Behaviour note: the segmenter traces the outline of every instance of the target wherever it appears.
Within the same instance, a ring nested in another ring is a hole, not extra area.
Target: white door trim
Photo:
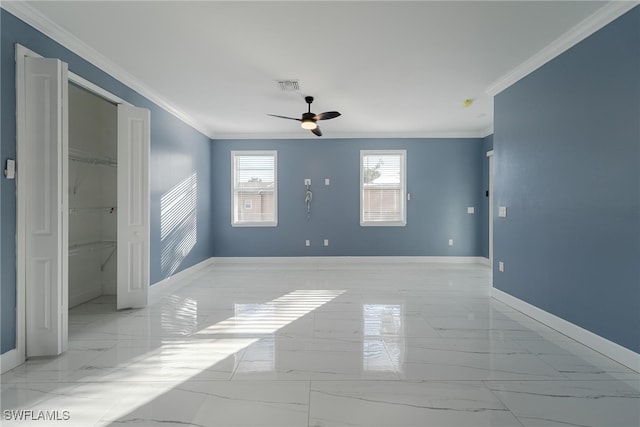
[[[69,81],[110,102],[117,104],[132,105],[117,96],[111,93],[99,86],[70,71],[68,72]]]
[[[489,185],[489,202],[488,200],[489,208],[488,216],[489,222],[488,226],[489,228],[488,232],[489,256],[489,263],[493,272],[493,254],[494,250],[493,237],[493,217],[494,209],[493,205],[494,197],[494,170],[493,172],[494,164],[494,150],[489,150],[486,154],[489,164],[488,163]]]

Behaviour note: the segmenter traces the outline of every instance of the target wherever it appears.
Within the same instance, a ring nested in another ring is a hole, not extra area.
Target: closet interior
[[[116,295],[117,273],[117,107],[112,103],[74,84],[69,84],[69,160],[68,164],[69,204],[69,252],[68,287],[70,308],[103,295]]]

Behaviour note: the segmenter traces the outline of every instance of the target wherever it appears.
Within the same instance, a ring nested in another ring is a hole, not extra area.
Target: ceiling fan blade
[[[303,121],[302,120],[298,118],[294,118],[285,116],[271,114],[267,114],[268,116],[272,116],[273,117],[287,119],[299,121]]]
[[[325,120],[335,118],[341,115],[342,114],[336,111],[328,111],[330,112],[325,112],[317,114],[315,117],[316,120]]]
[[[318,136],[318,137],[322,136],[322,133],[319,127],[315,127],[317,128],[311,130],[311,132]]]

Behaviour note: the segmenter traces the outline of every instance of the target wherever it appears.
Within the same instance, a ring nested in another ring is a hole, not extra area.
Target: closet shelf
[[[118,207],[92,207],[88,208],[69,208],[69,214],[82,214],[86,213],[89,214],[116,213]]]
[[[112,248],[116,248],[118,242],[114,241],[95,241],[93,242],[89,242],[73,244],[69,244],[69,256],[76,255],[86,251]]]
[[[87,163],[95,165],[105,165],[115,167],[117,167],[117,160],[106,156],[100,156],[92,154],[73,148],[69,148],[69,159],[72,161]]]

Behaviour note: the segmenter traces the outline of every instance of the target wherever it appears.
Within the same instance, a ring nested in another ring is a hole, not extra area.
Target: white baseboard
[[[210,259],[214,263],[237,264],[255,263],[286,264],[306,264],[310,263],[325,264],[371,263],[434,263],[457,264],[479,264],[488,265],[488,259],[483,257],[461,256],[303,256],[299,257],[215,257]]]
[[[581,343],[627,367],[637,372],[640,372],[640,354],[619,345],[563,319],[541,309],[517,298],[498,289],[492,287],[492,297],[499,301],[504,303],[532,318]]]
[[[18,366],[24,362],[24,360],[20,360],[19,354],[17,349],[13,349],[0,355],[0,375]]]
[[[149,304],[156,302],[168,293],[183,286],[188,278],[203,269],[213,264],[215,258],[208,258],[201,262],[183,270],[150,286],[149,291]]]

